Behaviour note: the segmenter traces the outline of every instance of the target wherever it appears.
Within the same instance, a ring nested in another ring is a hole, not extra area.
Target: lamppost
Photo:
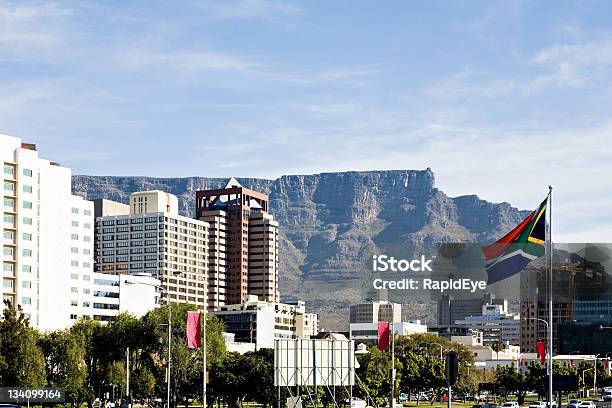
[[[547,361],[548,388],[547,399],[548,407],[552,407],[552,373],[552,353],[551,351],[549,357]],[[534,317],[526,317],[522,320],[534,320],[545,324],[546,330],[550,337],[549,324],[545,319]],[[548,339],[550,345],[552,341],[552,338]]]
[[[597,393],[597,388],[596,384],[597,378],[597,370],[598,356],[601,354],[596,354],[594,360],[594,388],[595,396]]]
[[[124,282],[128,285],[134,285],[136,284],[154,287],[155,288],[165,294],[168,301],[168,350],[167,373],[167,407],[165,408],[170,408],[171,380],[171,350],[172,328],[171,304],[170,299],[169,290],[163,286],[144,282],[136,282],[127,280]],[[169,283],[167,283],[167,287],[169,287]]]

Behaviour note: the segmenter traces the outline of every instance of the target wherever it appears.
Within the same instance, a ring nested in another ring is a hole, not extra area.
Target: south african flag
[[[500,281],[518,273],[531,261],[543,255],[545,251],[546,217],[547,198],[536,209],[515,228],[503,237],[494,243],[484,247],[483,252],[484,257],[487,262],[486,267],[488,278],[488,285]]]

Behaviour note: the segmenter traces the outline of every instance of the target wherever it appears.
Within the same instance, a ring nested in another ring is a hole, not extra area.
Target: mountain
[[[280,289],[282,298],[298,298],[306,300],[308,308],[319,313],[322,328],[338,330],[347,329],[348,304],[364,299],[364,271],[370,254],[392,245],[417,244],[440,242],[491,242],[520,222],[528,214],[505,203],[491,203],[480,199],[475,195],[449,197],[435,187],[434,174],[428,169],[326,173],[310,175],[287,175],[274,180],[250,178],[237,179],[243,186],[269,195],[270,210],[281,225],[280,258]],[[221,188],[228,179],[197,177],[171,178],[97,176],[74,175],[72,182],[74,193],[87,199],[104,198],[127,203],[131,192],[158,189],[175,194],[179,199],[180,213],[193,217],[195,190]],[[420,299],[400,299],[406,306],[403,313],[411,318],[432,319],[436,308]]]

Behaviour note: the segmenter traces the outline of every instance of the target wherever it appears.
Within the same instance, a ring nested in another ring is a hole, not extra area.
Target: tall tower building
[[[96,241],[95,245],[96,271],[108,274],[148,275],[160,279],[173,302],[189,303],[202,307],[207,304],[206,285],[208,270],[208,247],[209,223],[178,215],[178,200],[176,196],[160,191],[133,192],[130,197],[129,206],[102,200],[95,200],[96,216]],[[167,302],[167,296],[162,292],[161,297]]]
[[[196,194],[196,217],[218,226],[220,235],[216,247],[211,246],[210,261],[211,276],[218,276],[220,288],[225,289],[225,299],[227,304],[243,304],[250,295],[256,295],[260,301],[279,302],[278,279],[278,224],[268,212],[268,196],[243,187],[236,179],[232,178],[223,189],[199,191]],[[217,294],[210,292],[211,300],[216,296],[221,300],[221,293]],[[209,291],[217,290],[212,284]],[[224,304],[219,300],[219,305]],[[224,276],[225,282],[221,282]]]
[[[43,330],[61,329],[67,327],[78,317],[92,315],[91,292],[93,265],[93,203],[71,194],[71,170],[58,164],[40,158],[35,144],[24,143],[18,138],[0,135],[0,159],[3,165],[3,216],[0,220],[2,255],[2,298],[14,305],[20,305],[33,326]]]

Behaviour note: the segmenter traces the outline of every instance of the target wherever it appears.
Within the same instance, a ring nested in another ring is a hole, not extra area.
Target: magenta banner
[[[189,311],[187,318],[187,327],[186,331],[187,339],[187,344],[189,348],[195,349],[201,347],[201,331],[200,316],[200,312],[194,311]]]

